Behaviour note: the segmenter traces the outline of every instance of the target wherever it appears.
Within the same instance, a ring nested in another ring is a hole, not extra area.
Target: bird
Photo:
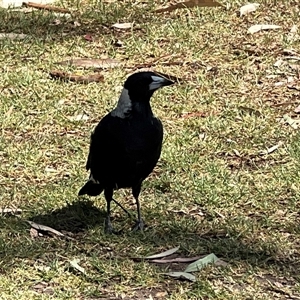
[[[174,82],[159,73],[148,71],[132,73],[124,83],[122,91],[116,106],[113,110],[103,117],[95,128],[91,135],[89,151],[86,166],[87,171],[91,172],[88,180],[79,191],[78,195],[98,196],[104,191],[107,207],[107,213],[104,225],[104,229],[106,233],[116,233],[111,222],[111,202],[114,202],[130,215],[124,207],[112,197],[116,189],[130,188],[133,196],[136,202],[137,212],[137,221],[133,228],[134,232],[138,230],[143,231],[144,227],[144,222],[142,218],[139,197],[143,182],[153,170],[157,163],[161,154],[163,137],[163,126],[161,121],[153,114],[150,103],[150,100],[154,92],[162,87],[174,84]]]

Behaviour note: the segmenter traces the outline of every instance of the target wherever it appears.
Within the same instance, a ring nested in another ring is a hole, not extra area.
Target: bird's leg
[[[110,206],[112,198],[113,192],[114,191],[109,189],[105,189],[104,193],[107,204],[107,216],[105,220],[105,225],[104,229],[106,233],[110,234],[114,233],[114,230],[111,223],[110,216]]]
[[[114,199],[112,197],[112,199],[115,203],[116,204],[130,217],[128,218],[131,218],[131,214],[118,202]]]
[[[143,231],[144,227],[144,223],[141,216],[140,205],[139,201],[138,199],[141,188],[141,184],[139,184],[139,185],[132,188],[132,193],[136,201],[137,209],[138,219],[135,225],[132,230],[135,231],[139,230],[142,231]]]

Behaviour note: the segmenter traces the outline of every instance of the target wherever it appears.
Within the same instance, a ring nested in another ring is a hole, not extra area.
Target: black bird
[[[91,135],[90,147],[86,167],[90,171],[90,175],[89,179],[83,187],[79,190],[79,195],[83,195],[98,196],[104,189],[104,194],[107,204],[107,216],[105,224],[105,231],[109,233],[113,233],[113,229],[110,219],[110,205],[112,200],[119,205],[123,210],[127,212],[118,202],[113,199],[113,191],[122,188],[131,188],[134,197],[136,201],[138,217],[134,230],[143,230],[144,225],[141,216],[139,199],[138,199],[143,181],[152,171],[156,165],[161,153],[163,134],[163,127],[161,121],[153,115],[150,104],[150,99],[154,92],[161,87],[173,84],[171,80],[165,78],[153,72],[141,72],[132,74],[128,77],[125,83],[116,108],[106,115],[99,123]]]

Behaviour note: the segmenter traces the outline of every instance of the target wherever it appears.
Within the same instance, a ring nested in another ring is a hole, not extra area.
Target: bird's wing
[[[90,147],[86,167],[88,169],[90,169],[93,174],[101,171],[105,172],[105,169],[109,167],[109,162],[113,159],[115,155],[118,150],[120,151],[120,146],[117,139],[115,137],[116,133],[119,132],[119,126],[117,118],[115,118],[108,114],[100,121],[91,135]]]

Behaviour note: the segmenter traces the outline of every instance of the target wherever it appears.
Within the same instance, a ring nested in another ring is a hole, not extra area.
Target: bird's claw
[[[138,231],[138,230],[142,232],[144,231],[144,224],[143,220],[137,220],[137,221],[133,228],[132,227],[132,231]]]
[[[111,234],[115,233],[115,230],[114,230],[110,220],[108,217],[106,220],[105,218],[105,221],[104,230],[106,234]]]

